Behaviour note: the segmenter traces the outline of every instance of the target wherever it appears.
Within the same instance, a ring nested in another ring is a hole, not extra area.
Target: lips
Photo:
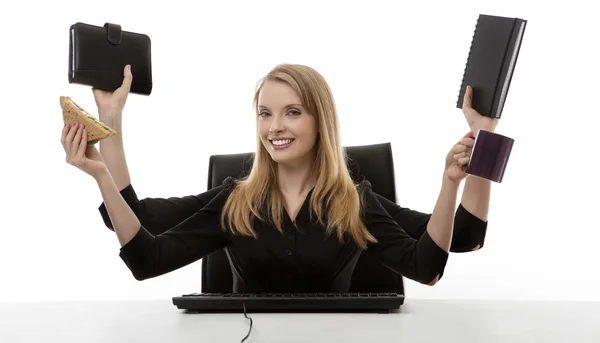
[[[294,139],[291,139],[287,138],[285,139],[281,139],[271,140],[271,143],[276,146],[282,146],[287,145],[294,141]]]
[[[278,139],[270,140],[271,144],[273,150],[283,150],[288,148],[295,140],[296,139],[283,138],[285,139]]]

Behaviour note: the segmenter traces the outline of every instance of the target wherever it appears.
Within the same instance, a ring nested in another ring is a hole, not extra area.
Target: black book
[[[519,53],[527,21],[519,18],[511,18],[487,15],[481,14],[478,18],[470,48],[456,107],[462,108],[463,98],[468,84],[473,88],[473,96],[472,105],[481,115],[500,119]]]

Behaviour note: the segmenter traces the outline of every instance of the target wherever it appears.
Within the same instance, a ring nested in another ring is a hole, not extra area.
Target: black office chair
[[[366,179],[371,183],[373,191],[396,203],[395,181],[393,160],[390,142],[371,145],[346,147],[348,167],[354,180],[358,182]],[[404,294],[404,286],[402,277],[386,267],[367,249],[361,256],[358,261],[352,278],[350,292],[392,292]],[[229,293],[233,292],[232,272],[225,252],[221,250],[202,258],[202,282],[201,289],[203,293]],[[208,189],[218,186],[229,176],[241,178],[247,175],[251,169],[254,153],[243,153],[239,154],[213,155],[209,159]]]

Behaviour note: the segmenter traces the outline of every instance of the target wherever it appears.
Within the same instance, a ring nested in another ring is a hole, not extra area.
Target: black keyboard
[[[387,312],[398,309],[404,303],[404,295],[395,293],[264,293],[260,294],[250,293],[193,293],[171,298],[176,308],[187,310],[191,312],[242,312],[246,311],[251,312],[371,312]]]

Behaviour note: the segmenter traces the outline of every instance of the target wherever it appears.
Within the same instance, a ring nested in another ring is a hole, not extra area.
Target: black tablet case
[[[124,69],[127,64],[131,65],[133,77],[130,92],[145,95],[150,95],[152,88],[151,41],[148,35],[122,30],[119,24],[107,23],[102,26],[96,26],[79,22],[70,26],[69,63],[69,70],[68,77],[69,83],[88,85],[94,88],[110,91],[114,91],[121,86],[124,76]]]

